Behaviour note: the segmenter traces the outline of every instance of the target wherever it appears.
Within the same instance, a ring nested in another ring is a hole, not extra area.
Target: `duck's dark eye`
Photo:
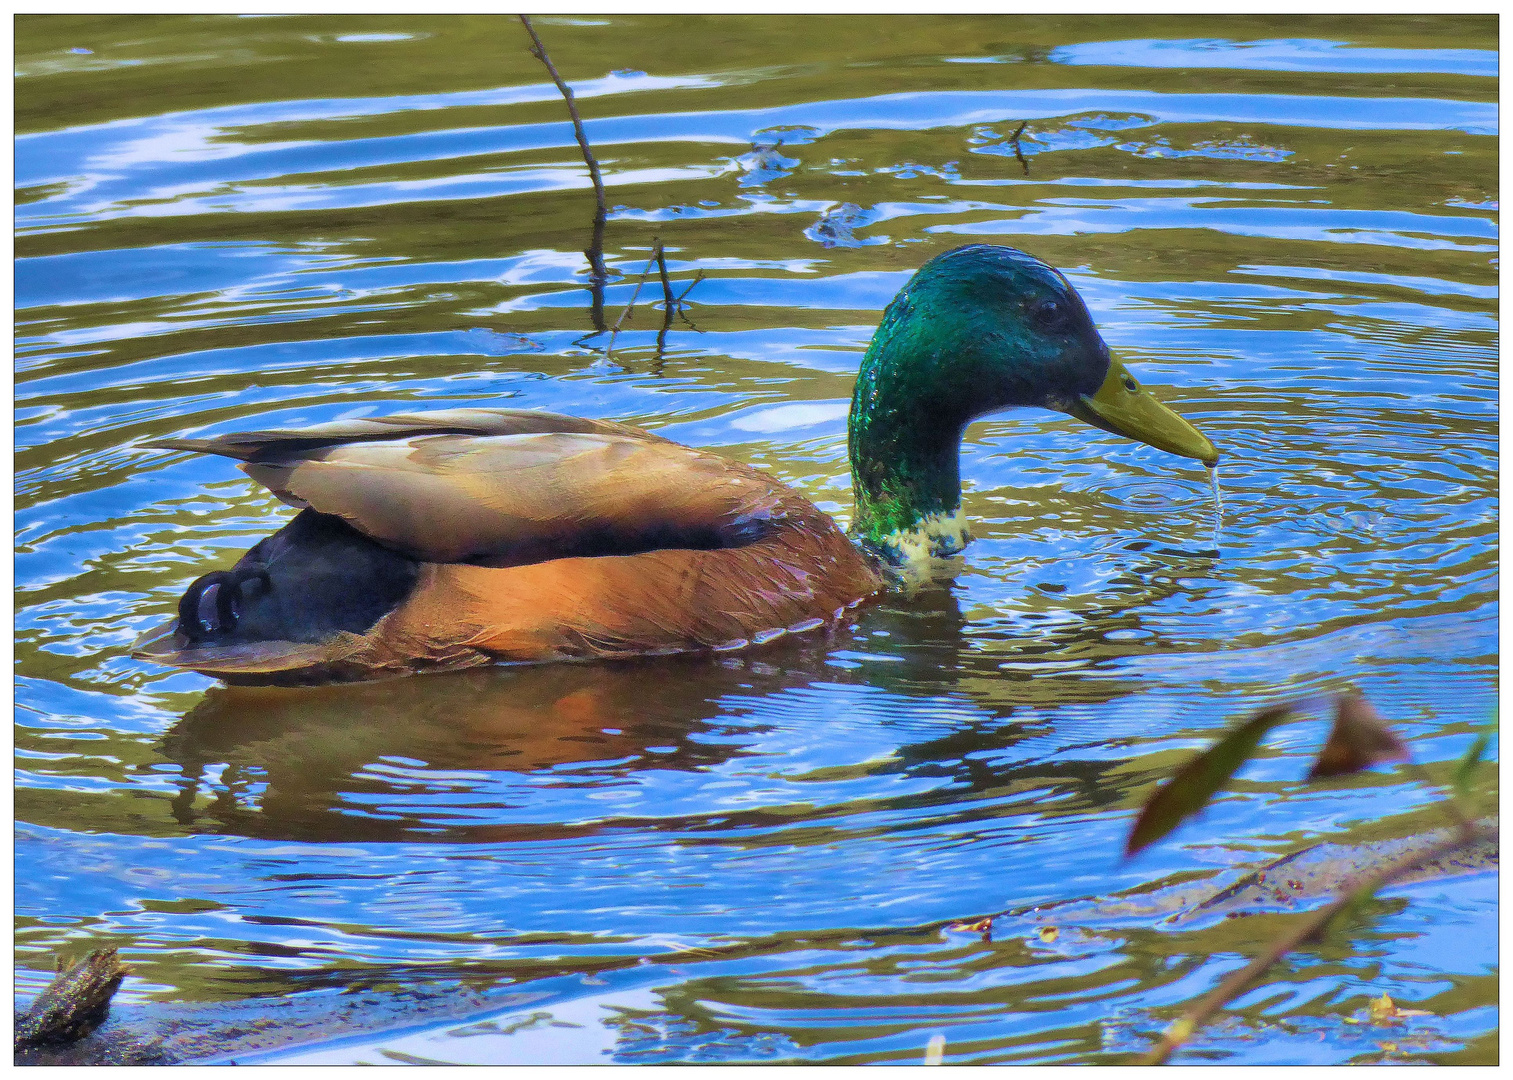
[[[1030,314],[1037,329],[1043,332],[1058,332],[1065,329],[1069,321],[1069,312],[1066,305],[1056,300],[1047,298],[1038,300],[1033,303]]]
[[[1135,392],[1138,386],[1132,376],[1125,374],[1123,382],[1127,391],[1131,392]]]

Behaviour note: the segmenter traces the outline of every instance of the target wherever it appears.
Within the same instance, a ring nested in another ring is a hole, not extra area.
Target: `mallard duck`
[[[847,425],[855,510],[850,538],[805,498],[758,469],[621,424],[531,411],[462,409],[332,422],[314,427],[163,440],[147,446],[227,456],[299,513],[284,528],[252,547],[232,568],[202,575],[182,594],[176,617],[137,640],[136,656],[241,683],[315,683],[507,662],[600,658],[737,648],[832,625],[911,567],[962,550],[970,534],[960,505],[959,454],[965,427],[977,416],[1017,405],[1063,410],[1097,427],[1212,465],[1219,457],[1210,441],[1145,391],[1103,343],[1081,298],[1061,274],[1023,251],[971,244],[929,260],[892,300],[861,364]]]

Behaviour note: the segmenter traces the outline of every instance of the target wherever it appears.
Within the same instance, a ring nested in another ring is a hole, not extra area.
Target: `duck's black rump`
[[[192,584],[181,599],[178,632],[193,647],[225,647],[271,641],[321,643],[344,631],[362,635],[409,594],[418,578],[420,563],[370,540],[336,516],[305,508],[281,530],[257,543],[230,570],[206,575]]]

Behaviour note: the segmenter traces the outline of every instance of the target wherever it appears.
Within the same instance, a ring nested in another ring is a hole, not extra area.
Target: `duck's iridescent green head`
[[[917,557],[922,548],[939,555],[959,550],[967,536],[960,510],[959,452],[964,429],[977,416],[1015,406],[1038,406],[1071,413],[1091,424],[1212,465],[1219,455],[1206,438],[1140,388],[1121,363],[1111,358],[1080,297],[1059,272],[1022,251],[991,245],[970,245],[941,254],[924,265],[890,303],[861,365],[849,416],[849,446],[856,505],[855,535],[895,559]]]

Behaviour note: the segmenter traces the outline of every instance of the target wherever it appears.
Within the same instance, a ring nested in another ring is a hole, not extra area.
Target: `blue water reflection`
[[[1492,50],[1429,48],[1396,49],[1355,46],[1347,42],[1310,39],[1281,39],[1238,41],[1213,39],[1162,40],[1153,38],[1065,45],[1050,52],[1052,62],[1074,65],[1108,65],[1157,68],[1212,68],[1246,70],[1357,73],[1413,73],[1428,72],[1495,78],[1498,73],[1498,53]]]
[[[1440,778],[1495,709],[1498,664],[1497,54],[1455,19],[1279,39],[1273,21],[1195,24],[1190,37],[1130,21],[922,19],[897,40],[846,22],[656,18],[538,21],[572,83],[608,185],[608,323],[639,297],[609,352],[593,333],[584,250],[594,208],[570,127],[537,63],[490,22],[399,16],[145,22],[114,41],[107,23],[18,29],[16,142],[16,932],[19,994],[38,990],[54,955],[117,945],[134,970],[119,1001],[305,1001],[314,1009],[376,993],[405,1003],[445,998],[461,987],[506,1012],[463,1033],[331,1048],[323,1061],[383,1059],[381,1050],[454,1060],[917,1062],[931,1033],[947,1038],[947,1060],[1117,1062],[1252,952],[1262,934],[1246,919],[1175,929],[1154,919],[1099,919],[1098,905],[1121,892],[1207,877],[1318,839],[1376,842],[1440,824],[1419,774],[1392,767],[1320,787],[1298,782],[1328,726],[1320,716],[1279,733],[1231,792],[1169,841],[1127,862],[1118,856],[1138,797],[1190,751],[1260,702],[1356,686],[1390,717],[1416,761]],[[226,688],[129,659],[130,642],[170,612],[185,584],[287,521],[290,512],[226,461],[144,449],[150,439],[477,404],[548,410],[640,424],[768,469],[843,520],[851,513],[844,430],[853,377],[882,309],[932,254],[981,239],[1023,247],[1064,269],[1106,339],[1160,399],[1212,434],[1224,453],[1217,521],[1208,477],[1154,450],[1040,410],[985,417],[963,446],[967,510],[977,539],[935,582],[869,609],[835,635],[720,658],[496,669],[362,686],[282,691]],[[1450,1060],[1496,1038],[1496,892],[1489,876],[1419,883],[1381,900],[1325,954],[1299,956],[1197,1051],[1226,1061],[1341,1063],[1390,1055],[1356,1020],[1388,992],[1433,1016],[1394,1032],[1398,1059]],[[667,321],[655,275],[637,292],[655,241],[677,290],[692,289]],[[486,25],[488,68],[469,67],[449,35]],[[988,941],[956,921],[1005,911]],[[581,1025],[564,1041],[527,1008]]]

